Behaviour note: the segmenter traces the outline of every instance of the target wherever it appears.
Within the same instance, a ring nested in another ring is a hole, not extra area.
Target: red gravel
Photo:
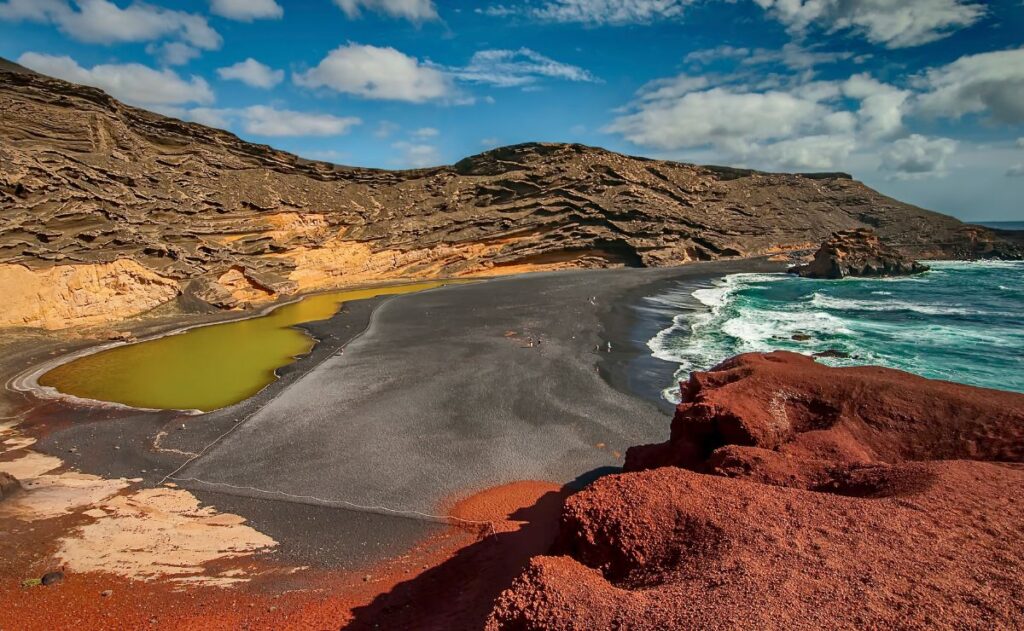
[[[1024,467],[1024,396],[939,382],[879,368],[829,369],[797,354],[743,355],[689,381],[675,418],[669,443],[630,451],[631,468],[682,465],[709,475],[671,466],[601,479],[565,503],[557,551],[564,555],[538,557],[496,605],[488,625],[493,629],[845,628],[1024,628]]]
[[[521,573],[532,556],[546,552],[554,539],[564,495],[558,486],[541,482],[521,482],[485,490],[450,504],[449,514],[468,521],[494,521],[494,529],[454,527],[421,543],[401,557],[355,572],[308,571],[293,575],[267,561],[252,560],[253,583],[225,589],[192,585],[184,587],[167,581],[140,582],[108,574],[68,574],[64,581],[48,586],[22,587],[22,580],[53,569],[47,561],[52,540],[76,522],[52,520],[5,535],[18,541],[0,540],[5,556],[0,562],[0,629],[38,630],[66,629],[325,629],[352,628],[481,629],[497,595]]]
[[[497,596],[525,569],[531,557],[548,551],[558,533],[558,517],[566,495],[560,487],[550,483],[525,481],[485,490],[454,504],[449,513],[454,517],[475,521],[493,521],[495,530],[485,529],[486,536],[449,554],[444,561],[395,586],[365,606],[354,610],[353,629],[405,629],[451,631],[482,628]]]

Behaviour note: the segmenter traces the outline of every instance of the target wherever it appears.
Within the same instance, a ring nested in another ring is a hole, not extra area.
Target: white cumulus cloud
[[[1024,48],[992,52],[965,56],[948,65],[927,71],[918,80],[916,86],[926,92],[919,98],[919,108],[928,115],[958,118],[968,114],[986,114],[997,122],[1016,124],[1024,122]]]
[[[421,168],[438,165],[441,161],[437,148],[432,145],[404,141],[395,143],[391,146],[396,149],[400,150],[400,157],[398,163],[403,166],[417,168]]]
[[[293,79],[297,85],[313,88],[325,88],[366,98],[418,102],[443,99],[452,95],[452,82],[445,73],[393,48],[354,44],[348,44],[333,50],[315,67],[303,73],[295,74]]]
[[[808,170],[829,169],[842,164],[858,146],[856,140],[852,135],[839,133],[814,135],[784,140],[759,147],[755,153],[758,159],[786,169]]]
[[[268,89],[274,87],[284,79],[284,70],[275,70],[251,57],[227,67],[220,68],[216,71],[222,79],[237,80],[253,87]]]
[[[887,138],[899,133],[903,127],[903,119],[912,93],[878,81],[866,74],[859,74],[853,76],[843,83],[843,91],[846,96],[861,101],[858,113],[862,131],[871,139]]]
[[[228,128],[237,123],[241,125],[242,130],[250,134],[274,137],[326,137],[346,134],[351,128],[362,123],[359,117],[342,117],[324,113],[306,112],[284,109],[263,105],[254,105],[243,108],[210,108],[198,107],[182,112],[181,116],[196,122],[213,127]]]
[[[866,74],[855,75],[844,81],[817,81],[810,78],[796,79],[785,84],[764,80],[760,76],[741,73],[729,77],[680,75],[654,81],[645,86],[603,131],[618,134],[637,145],[662,151],[711,150],[717,159],[740,164],[754,164],[769,168],[804,169],[829,169],[841,167],[855,151],[903,134],[903,121],[912,93],[879,81]]]
[[[913,47],[941,39],[956,31],[974,24],[985,14],[984,5],[967,0],[753,0],[794,31],[801,31],[813,24],[832,32],[850,30],[860,33],[870,42],[892,48]]]
[[[65,0],[9,0],[0,4],[0,19],[12,21],[24,20],[54,24],[60,31],[79,41],[108,45],[126,42],[141,42],[168,39],[179,40],[199,49],[212,50],[221,47],[222,39],[203,16],[164,8],[136,1],[124,8],[106,0],[76,0],[73,4]]]
[[[349,18],[359,17],[363,9],[385,14],[393,17],[406,19],[416,22],[434,20],[438,18],[437,10],[433,0],[333,0],[342,9]]]
[[[168,41],[166,42],[149,44],[146,49],[147,53],[157,56],[161,60],[163,64],[173,66],[184,65],[201,55],[201,51],[191,45],[178,41]]]
[[[634,144],[666,150],[713,145],[739,155],[761,142],[787,139],[814,132],[830,111],[816,94],[803,95],[779,91],[752,92],[728,87],[716,87],[682,92],[679,83],[688,83],[689,77],[684,77],[677,83],[655,85],[652,93],[642,93],[630,112],[620,115],[605,131],[621,134]]]
[[[189,103],[208,104],[214,102],[214,94],[205,80],[199,77],[183,78],[170,69],[157,70],[137,63],[96,65],[89,69],[82,67],[69,56],[58,56],[29,52],[19,56],[18,63],[38,72],[72,82],[99,88],[121,100],[135,105],[152,106],[180,105]]]
[[[354,117],[340,117],[328,114],[312,113],[278,109],[267,106],[249,106],[242,111],[245,132],[266,136],[334,136],[346,133],[351,127],[361,124],[361,119]]]
[[[956,151],[958,144],[955,140],[944,138],[929,138],[916,133],[908,137],[895,141],[882,152],[882,168],[889,173],[891,177],[901,179],[911,179],[945,174],[947,161]]]
[[[257,19],[280,19],[283,15],[283,8],[274,0],[211,0],[210,5],[211,13],[233,20],[245,22],[251,22]]]

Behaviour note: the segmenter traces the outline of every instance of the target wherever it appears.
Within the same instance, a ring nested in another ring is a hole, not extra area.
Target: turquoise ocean
[[[654,357],[677,364],[676,381],[685,380],[691,370],[706,370],[734,354],[781,349],[804,353],[837,351],[850,357],[818,359],[833,366],[882,365],[933,378],[1024,393],[1024,262],[961,262],[929,261],[932,270],[918,276],[883,279],[847,279],[832,281],[805,279],[786,274],[733,274],[684,296],[667,293],[650,299],[663,306],[697,300],[697,307],[681,310],[670,325],[647,342]],[[666,384],[665,399],[678,401],[678,386]]]

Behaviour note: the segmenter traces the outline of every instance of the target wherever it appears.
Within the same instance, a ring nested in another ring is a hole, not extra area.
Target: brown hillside
[[[890,242],[902,245],[916,255],[967,256],[1012,253],[992,232],[888,198],[842,174],[775,174],[641,159],[581,145],[526,144],[492,150],[449,166],[407,171],[382,171],[312,162],[202,125],[187,123],[121,104],[101,91],[30,73],[6,62],[0,65],[0,284],[11,304],[0,325],[67,326],[119,319],[167,300],[167,279],[181,291],[218,306],[235,308],[297,292],[393,278],[474,275],[572,267],[652,266],[809,248],[836,230],[869,226]],[[108,301],[99,287],[123,286],[132,299]],[[46,284],[45,296],[33,288]]]

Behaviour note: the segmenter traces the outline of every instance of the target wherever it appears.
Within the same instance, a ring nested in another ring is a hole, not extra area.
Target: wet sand
[[[310,355],[280,371],[282,378],[248,401],[203,416],[77,408],[51,401],[32,411],[37,451],[56,455],[78,470],[111,478],[142,478],[142,487],[156,485],[195,454],[204,454],[173,475],[174,482],[220,510],[244,516],[252,527],[279,542],[271,556],[277,563],[352,570],[393,557],[445,529],[446,500],[527,478],[576,485],[620,466],[626,446],[663,439],[667,428],[666,403],[657,396],[676,367],[649,357],[646,340],[669,322],[634,307],[671,283],[704,284],[727,273],[779,269],[781,265],[757,260],[697,264],[671,269],[564,272],[503,278],[416,294],[349,303],[333,319],[305,326],[320,342]],[[202,450],[230,430],[212,449]]]

